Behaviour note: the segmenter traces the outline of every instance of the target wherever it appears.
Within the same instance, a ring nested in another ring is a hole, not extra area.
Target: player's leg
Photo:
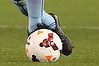
[[[28,16],[29,21],[27,22],[29,22],[28,27],[29,34],[30,33],[34,31],[38,28],[37,25],[38,24],[42,24],[41,21],[41,17],[43,13],[43,8],[44,0],[27,0],[27,4]]]
[[[33,27],[36,26],[35,30],[37,27],[36,23],[37,24],[38,23],[43,23],[46,27],[47,28],[52,30],[58,34],[61,39],[63,43],[63,49],[62,53],[66,55],[70,55],[72,51],[72,47],[73,48],[71,43],[67,36],[65,36],[65,35],[61,29],[61,27],[59,25],[58,19],[54,14],[50,13],[50,15],[48,14],[44,11],[43,10],[44,0],[35,0],[37,1],[33,0],[35,1],[31,2],[31,0],[29,0],[27,0],[27,2],[28,14],[30,21],[29,22],[31,23],[29,24],[33,26],[29,29],[32,31],[33,31]],[[32,23],[35,22],[36,24]],[[34,8],[32,7],[35,6]],[[42,21],[41,19],[42,17]],[[34,4],[33,3],[34,2]]]
[[[24,15],[28,16],[27,9],[27,7],[26,0],[12,0],[13,2]]]
[[[42,23],[48,26],[48,25],[52,24],[54,25],[49,27],[55,29],[55,22],[54,18],[50,15],[48,14],[43,10],[42,16],[41,19]],[[13,1],[21,12],[25,15],[28,16],[27,9],[27,5],[26,0],[13,0]],[[34,8],[33,7],[33,9],[34,9]]]
[[[56,16],[57,15],[55,15],[51,13],[50,14],[50,15],[43,10],[43,6],[44,2],[43,0],[35,0],[33,4],[33,0],[31,3],[31,0],[27,0],[27,5],[29,17],[29,33],[30,33],[36,29],[37,27],[37,23],[41,23],[42,22],[46,27],[47,28],[52,30],[57,33],[60,37],[63,43],[63,49],[62,53],[65,55],[70,55],[72,51],[72,47],[73,48],[70,41],[66,35],[65,37],[65,35],[61,29],[60,24],[59,26],[58,20]],[[39,4],[36,3],[39,2]],[[36,16],[36,20],[35,18]],[[36,7],[33,7],[34,6]]]

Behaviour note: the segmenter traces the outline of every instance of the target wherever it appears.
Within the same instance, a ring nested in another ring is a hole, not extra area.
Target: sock
[[[32,32],[36,30],[37,28],[37,23],[41,23],[41,17],[43,13],[43,8],[44,0],[27,0],[27,5],[28,15],[29,23],[28,28],[29,32]]]
[[[56,26],[54,18],[52,16],[45,12],[43,8],[44,8],[44,0],[27,0],[27,3],[25,3],[23,6],[20,6],[20,5],[16,4],[21,12],[25,15],[27,16],[28,15],[29,18],[29,25],[28,25],[28,30],[29,30],[29,32],[31,32],[34,31],[37,27],[36,25],[37,23],[41,23],[42,22],[48,29],[55,29]],[[28,13],[27,13],[27,9],[28,9]],[[29,14],[29,15],[28,15]]]
[[[44,11],[43,10],[43,14],[42,19],[41,19],[43,24],[49,29],[55,29],[56,28],[56,24],[54,18],[50,15]]]

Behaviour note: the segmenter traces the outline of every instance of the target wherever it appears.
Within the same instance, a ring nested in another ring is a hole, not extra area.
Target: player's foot
[[[26,4],[26,0],[13,0],[14,3],[20,6],[21,5],[22,5]]]
[[[71,42],[69,38],[65,35],[60,26],[59,21],[57,16],[51,13],[49,13],[55,20],[56,24],[56,28],[57,29],[53,30],[56,34],[57,33],[61,40],[63,44],[62,43],[63,48],[62,49],[62,53],[65,55],[70,55],[72,52],[73,47]]]
[[[34,30],[34,31],[30,32],[28,30],[28,36],[32,33],[37,30],[42,29],[44,29],[45,28],[43,24],[42,23],[38,23],[37,25],[37,29]]]

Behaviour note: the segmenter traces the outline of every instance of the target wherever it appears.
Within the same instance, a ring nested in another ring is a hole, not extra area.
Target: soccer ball
[[[61,40],[58,35],[54,32],[50,30],[46,29],[40,29],[38,30],[37,30],[30,35],[27,39],[26,49],[26,53],[30,60],[34,62],[53,62],[57,61],[60,57],[60,52],[62,49],[62,44]]]

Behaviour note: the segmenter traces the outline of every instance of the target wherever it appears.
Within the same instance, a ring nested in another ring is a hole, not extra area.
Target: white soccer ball
[[[52,30],[44,29],[39,29],[41,30],[37,30],[30,35],[27,39],[26,50],[27,55],[31,61],[35,62],[39,61],[37,62],[52,62],[57,61],[60,57],[60,52],[62,49],[62,44],[61,40],[58,35],[54,32],[50,31]]]

